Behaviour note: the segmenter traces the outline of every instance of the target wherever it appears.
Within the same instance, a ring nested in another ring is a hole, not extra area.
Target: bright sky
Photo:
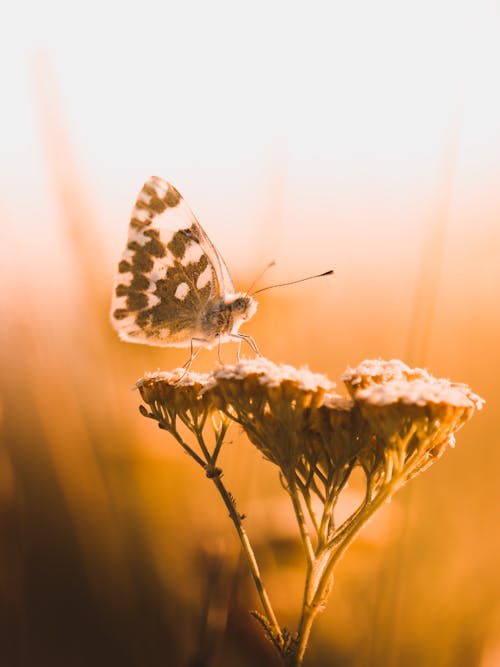
[[[498,205],[500,166],[500,98],[498,82],[500,19],[495,1],[423,0],[408,3],[400,0],[307,2],[164,1],[67,3],[30,1],[10,3],[8,20],[0,22],[0,49],[4,98],[0,128],[1,165],[0,191],[3,214],[27,224],[34,219],[31,208],[19,205],[29,186],[32,202],[40,202],[36,223],[55,215],[42,140],[37,81],[42,70],[53,81],[58,95],[51,100],[62,119],[101,220],[106,220],[106,236],[123,239],[131,205],[140,185],[153,172],[174,181],[216,240],[228,234],[239,248],[269,233],[274,248],[251,264],[256,266],[278,254],[291,257],[304,239],[304,229],[322,234],[333,224],[341,237],[354,225],[403,224],[402,217],[412,226],[442,186],[443,165],[452,153],[456,156],[454,180],[462,197]],[[270,221],[279,225],[272,231],[265,227]]]

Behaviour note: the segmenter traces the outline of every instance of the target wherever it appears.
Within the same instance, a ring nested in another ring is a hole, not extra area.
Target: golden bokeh
[[[237,287],[245,290],[270,259],[278,262],[260,283],[282,282],[333,268],[336,276],[261,294],[256,316],[244,327],[268,358],[323,373],[339,383],[344,368],[367,358],[398,358],[472,387],[488,403],[457,436],[457,448],[409,485],[370,523],[340,564],[329,606],[314,629],[306,666],[494,666],[500,663],[500,580],[498,390],[500,323],[500,99],[495,89],[499,18],[494,3],[423,2],[412,8],[388,0],[372,3],[252,4],[245,8],[229,2],[69,6],[55,2],[13,7],[0,49],[6,82],[1,128],[1,310],[0,497],[1,664],[10,667],[117,665],[124,667],[275,665],[273,653],[247,609],[259,606],[226,513],[204,478],[168,435],[140,416],[134,382],[147,371],[169,370],[186,361],[186,351],[121,344],[107,321],[113,275],[125,238],[130,211],[142,182],[157,172],[179,188],[226,259]],[[224,455],[224,477],[244,513],[281,623],[294,627],[302,580],[301,555],[293,519],[275,472],[234,428]],[[217,350],[200,354],[193,370],[209,371],[217,361]],[[237,347],[228,343],[223,359],[234,360]]]

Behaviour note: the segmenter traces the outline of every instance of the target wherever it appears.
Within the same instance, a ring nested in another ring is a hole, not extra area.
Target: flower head
[[[354,419],[354,401],[333,393],[327,393],[320,405],[309,411],[308,418],[308,444],[306,452],[306,463],[314,463],[320,466],[326,476],[336,470],[341,470],[352,464],[358,447],[358,440],[355,436]]]
[[[242,425],[253,444],[258,447],[269,460],[277,464],[285,472],[292,469],[307,449],[308,417],[309,411],[321,405],[326,394],[334,389],[334,384],[322,375],[312,373],[306,368],[298,369],[285,365],[277,365],[264,357],[240,362],[233,366],[224,366],[213,373],[213,381],[208,391],[214,404],[237,422]]]
[[[413,369],[400,361],[365,360],[357,367],[347,369],[343,376],[350,398],[337,394],[331,381],[323,375],[272,362],[262,357],[219,368],[209,375],[192,373],[179,369],[171,373],[148,374],[136,383],[151,412],[141,405],[141,414],[156,420],[204,470],[222,497],[241,539],[265,613],[252,612],[287,663],[298,664],[296,647],[300,632],[294,635],[279,627],[261,579],[256,560],[234,499],[225,486],[219,455],[231,420],[241,425],[250,440],[267,459],[279,467],[281,481],[291,500],[308,565],[302,619],[311,618],[324,606],[332,580],[333,568],[361,528],[388,499],[412,477],[422,471],[454,443],[454,434],[483,404],[483,400],[464,385],[432,377],[425,369]],[[338,502],[356,467],[364,476],[365,488],[356,507],[346,517]],[[191,431],[188,442],[178,428],[178,420]]]
[[[220,418],[227,425],[229,419],[241,425],[252,443],[272,462],[278,465],[285,478],[289,480],[298,475],[302,483],[319,493],[318,479],[326,494],[357,465],[361,466],[371,486],[388,483],[396,475],[399,480],[407,479],[423,469],[454,443],[454,434],[483,404],[483,400],[465,385],[435,378],[422,368],[413,369],[400,361],[365,360],[358,367],[346,369],[343,378],[351,398],[342,397],[334,391],[335,385],[325,376],[271,361],[261,357],[216,369],[212,374],[196,374],[178,369],[170,373],[147,374],[137,384],[144,401],[151,409],[150,413],[142,406],[142,413],[157,420],[161,427],[174,432],[177,418],[199,435],[209,414],[219,422],[215,432],[220,435]]]
[[[481,409],[484,401],[464,384],[453,383],[448,380],[435,378],[423,369],[411,369],[402,362],[394,360],[388,362],[367,360],[356,368],[347,370],[343,378],[364,419],[370,426],[377,437],[377,447],[382,443],[385,462],[390,459],[392,467],[399,471],[405,470],[411,476],[425,467],[434,459],[442,455],[446,448],[454,444],[454,433],[469,420],[476,409]]]
[[[377,359],[375,360],[364,360],[355,368],[348,367],[342,376],[342,378],[351,396],[360,389],[376,384],[384,384],[391,381],[398,380],[428,379],[430,376],[426,370],[419,368],[412,369],[403,362],[399,360],[388,360]]]
[[[210,375],[187,372],[183,369],[176,369],[171,372],[162,372],[148,373],[138,380],[136,384],[145,403],[151,408],[152,412],[148,414],[145,408],[141,412],[146,411],[146,415],[157,419],[164,428],[175,427],[176,418],[179,417],[186,425],[197,424],[205,420],[212,407],[209,400],[201,391],[209,384]]]

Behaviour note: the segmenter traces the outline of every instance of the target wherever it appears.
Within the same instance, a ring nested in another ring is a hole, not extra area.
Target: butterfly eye
[[[248,306],[247,301],[247,299],[242,298],[238,298],[233,302],[232,307],[232,311],[242,312],[242,313],[246,311]]]

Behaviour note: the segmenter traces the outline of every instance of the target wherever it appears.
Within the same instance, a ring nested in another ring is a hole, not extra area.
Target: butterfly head
[[[239,293],[234,295],[229,295],[226,298],[226,305],[233,315],[233,322],[244,321],[250,319],[255,314],[257,307],[257,301],[250,295],[242,293]]]

